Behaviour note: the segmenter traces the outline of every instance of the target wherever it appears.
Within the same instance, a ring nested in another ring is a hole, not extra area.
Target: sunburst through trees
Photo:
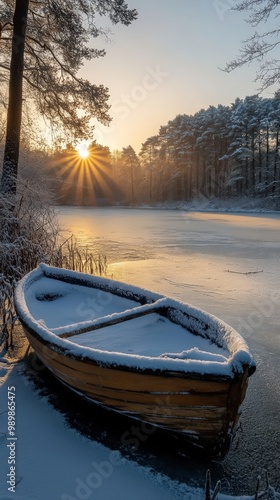
[[[76,150],[77,152],[80,157],[84,160],[88,158],[90,154],[89,148],[86,142],[81,142],[77,145]]]
[[[85,142],[81,142],[75,148],[69,145],[66,149],[59,154],[55,156],[53,163],[53,169],[55,173],[56,181],[56,187],[59,204],[88,205],[92,206],[108,204],[112,203],[113,189],[110,161],[110,153],[109,148],[101,146],[95,143],[89,145]]]

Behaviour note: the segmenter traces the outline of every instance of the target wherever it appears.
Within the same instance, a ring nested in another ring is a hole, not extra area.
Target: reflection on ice
[[[266,467],[269,471],[271,482],[279,491],[280,443],[279,423],[280,405],[280,335],[280,300],[279,293],[280,271],[279,263],[280,249],[280,214],[253,214],[249,215],[222,213],[206,213],[160,210],[139,210],[72,208],[62,208],[60,218],[66,234],[74,233],[82,243],[94,246],[98,252],[105,252],[110,264],[108,273],[115,279],[137,285],[184,301],[207,310],[230,324],[245,337],[257,361],[257,370],[251,381],[243,410],[242,429],[238,432],[233,446],[227,458],[216,472],[217,477],[230,484],[233,493],[251,494],[255,487],[256,478]],[[194,467],[190,464],[190,476],[194,478]],[[173,475],[180,474],[178,463],[176,471],[172,471]],[[188,480],[185,463],[183,477]],[[245,274],[253,271],[263,271],[255,274]]]

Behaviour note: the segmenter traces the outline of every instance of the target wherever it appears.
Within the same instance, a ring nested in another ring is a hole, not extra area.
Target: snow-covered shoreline
[[[56,205],[57,211],[61,207],[76,207],[92,209],[96,208],[101,209],[105,209],[150,210],[177,210],[185,212],[225,213],[256,214],[279,214],[280,210],[280,199],[276,197],[274,198],[247,197],[221,198],[210,198],[203,197],[187,201],[168,201],[149,203],[136,203],[132,205],[121,202],[114,205],[81,205],[77,204],[61,205]]]
[[[265,484],[263,469],[268,468],[274,486],[279,490],[279,474],[277,474],[279,433],[277,388],[279,367],[279,343],[279,302],[273,294],[279,291],[279,231],[279,215],[269,218],[264,214],[262,227],[258,218],[251,217],[242,228],[243,217],[238,217],[238,239],[241,232],[244,239],[233,240],[235,225],[229,224],[228,217],[223,217],[222,241],[217,231],[218,221],[210,225],[208,215],[203,224],[199,218],[199,226],[191,227],[188,215],[178,213],[179,224],[174,230],[188,233],[190,229],[198,229],[191,241],[193,251],[187,258],[185,268],[180,265],[185,255],[177,257],[173,250],[168,260],[153,260],[141,260],[117,263],[114,270],[115,277],[127,281],[127,275],[133,283],[143,287],[149,279],[149,288],[155,290],[160,287],[172,295],[190,297],[194,305],[199,304],[235,325],[238,331],[242,329],[257,356],[258,366],[255,380],[249,389],[250,401],[245,410],[243,425],[233,455],[226,459],[225,466],[212,471],[213,487],[217,479],[222,479],[222,493],[241,495],[253,495],[258,473],[262,478],[262,490]],[[67,426],[66,418],[40,393],[31,380],[23,377],[22,366],[3,362],[0,366],[1,436],[0,461],[7,467],[7,415],[6,411],[7,387],[15,385],[18,397],[17,418],[17,458],[19,481],[16,487],[16,493],[6,492],[6,469],[1,470],[0,496],[3,500],[15,498],[22,500],[60,500],[63,494],[75,500],[81,500],[76,496],[77,478],[85,482],[90,474],[99,472],[91,464],[111,463],[111,450]],[[204,464],[198,464],[198,475],[193,474],[195,466],[190,469],[188,461],[181,463],[182,475],[169,468],[171,459],[163,454],[162,462],[154,460],[155,469],[151,469],[148,455],[141,451],[141,466],[133,457],[123,463],[123,467],[116,466],[110,477],[102,478],[102,483],[87,499],[114,500],[141,500],[143,496],[147,500],[204,500],[203,482],[206,470]],[[105,213],[100,210],[101,226],[103,230],[106,221],[110,221],[108,233],[116,252],[118,239],[111,229],[116,229],[122,242],[122,248],[127,248],[129,244],[139,247],[145,243],[151,231],[153,248],[168,248],[169,240],[177,247],[181,240],[171,231],[175,218],[167,214],[170,224],[158,234],[154,242],[153,212],[147,213],[148,229],[143,233],[138,220],[144,213],[138,215],[131,211],[121,218],[121,214]],[[85,215],[85,223],[78,217],[76,227],[88,237],[91,227],[88,221],[97,221],[97,215],[77,210]],[[116,223],[119,219],[124,230],[132,228],[125,241]],[[93,225],[94,237],[98,236],[103,245],[107,237]],[[265,269],[261,274],[246,274],[247,270]],[[163,461],[167,472],[165,476],[158,472]],[[205,257],[199,253],[204,248],[209,250]],[[219,256],[220,268],[216,260],[217,247],[220,252]],[[231,269],[241,274],[229,274],[225,269]],[[70,212],[72,230],[74,210]],[[218,500],[233,498],[219,495]],[[113,450],[122,453],[117,445]],[[242,496],[242,500],[254,498]],[[213,241],[216,245],[211,254]],[[228,249],[234,249],[233,256]],[[266,223],[270,219],[271,227]]]
[[[227,199],[215,198],[205,198],[195,199],[191,201],[169,201],[150,204],[149,203],[130,206],[117,205],[116,208],[150,209],[161,210],[159,209],[168,210],[176,210],[202,212],[235,213],[248,213],[252,214],[257,213],[279,213],[280,209],[280,199],[242,197],[240,198],[231,198]]]
[[[205,500],[205,489],[172,479],[148,466],[142,465],[122,455],[121,451],[111,449],[98,442],[81,435],[78,431],[67,426],[64,417],[54,409],[47,396],[42,396],[34,384],[26,374],[23,362],[0,357],[0,390],[2,406],[7,404],[9,391],[15,388],[16,403],[16,435],[10,442],[7,421],[7,410],[0,413],[1,430],[1,440],[0,457],[2,465],[0,479],[0,494],[1,500],[15,499],[20,500],[107,500],[142,500],[144,496],[146,500]],[[13,444],[15,452],[15,467],[16,478],[15,485],[8,475],[11,467],[9,460],[14,456],[7,444]],[[221,493],[217,495],[217,500],[253,500],[256,496],[232,496]],[[206,464],[201,464],[202,471]]]

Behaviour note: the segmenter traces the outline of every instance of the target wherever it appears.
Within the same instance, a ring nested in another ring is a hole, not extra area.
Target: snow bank
[[[165,202],[152,204],[143,204],[138,208],[155,209],[163,209],[187,211],[206,212],[218,212],[260,213],[270,213],[274,212],[279,213],[280,206],[278,197],[247,197],[245,196],[233,198],[216,198],[214,197],[208,198],[201,196],[202,197],[188,201],[181,201]]]
[[[32,383],[23,376],[21,364],[7,368],[7,376],[0,383],[0,397],[3,402],[7,401],[8,387],[16,386],[16,481],[15,492],[8,491],[7,476],[10,467],[9,462],[7,411],[0,413],[1,437],[0,458],[1,463],[0,486],[0,500],[77,500],[83,498],[93,498],[97,500],[121,499],[126,500],[176,500],[203,500],[203,490],[174,480],[147,467],[143,466],[125,458],[118,449],[112,450],[95,441],[88,439],[66,425],[63,416],[50,405],[45,397],[39,396]]]

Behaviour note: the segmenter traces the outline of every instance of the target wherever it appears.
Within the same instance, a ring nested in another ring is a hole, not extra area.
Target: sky
[[[138,9],[139,18],[128,27],[121,25],[112,27],[112,33],[109,41],[98,39],[98,48],[104,47],[107,53],[105,57],[86,63],[80,74],[96,84],[103,84],[109,88],[112,122],[109,128],[96,122],[95,140],[113,150],[131,145],[138,153],[147,138],[158,134],[159,128],[179,114],[192,114],[211,105],[227,105],[235,101],[237,97],[243,98],[257,93],[258,83],[254,82],[256,66],[254,64],[234,71],[228,74],[221,70],[227,63],[238,55],[241,41],[247,38],[253,31],[250,25],[244,21],[246,14],[231,11],[230,6],[237,3],[231,0],[128,0],[129,7]]]

